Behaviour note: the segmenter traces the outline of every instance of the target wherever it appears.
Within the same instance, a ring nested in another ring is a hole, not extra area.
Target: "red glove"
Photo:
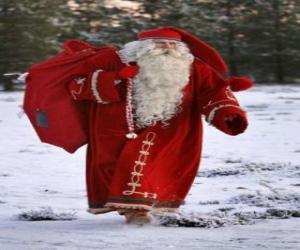
[[[244,111],[238,108],[232,107],[227,107],[229,108],[220,109],[220,110],[216,112],[216,116],[213,120],[212,122],[214,126],[215,126],[222,131],[230,135],[237,135],[244,132],[248,126],[248,122]]]
[[[119,79],[123,79],[132,78],[136,75],[138,74],[139,68],[138,66],[125,66],[125,67],[121,69],[118,73],[118,75]]]

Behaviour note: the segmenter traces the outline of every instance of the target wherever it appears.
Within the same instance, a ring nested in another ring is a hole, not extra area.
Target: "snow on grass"
[[[140,227],[126,225],[123,217],[114,212],[96,216],[86,213],[87,205],[85,179],[85,147],[80,148],[75,154],[71,155],[58,148],[40,142],[26,116],[20,114],[22,102],[23,93],[0,93],[0,156],[0,249],[160,249],[267,249],[298,249],[299,245],[300,221],[299,217],[300,209],[300,138],[299,133],[300,111],[300,86],[266,86],[256,87],[248,91],[236,94],[242,106],[247,110],[250,123],[247,133],[234,137],[226,135],[210,126],[205,126],[203,155],[200,170],[184,205],[180,209],[179,214],[162,217],[156,216],[153,225]]]
[[[54,213],[51,207],[47,207],[37,211],[33,211],[33,210],[25,212],[22,212],[22,213],[18,215],[16,219],[20,220],[29,221],[42,221],[49,220],[47,221],[64,220],[72,220],[76,219],[75,213],[59,213],[61,214]]]

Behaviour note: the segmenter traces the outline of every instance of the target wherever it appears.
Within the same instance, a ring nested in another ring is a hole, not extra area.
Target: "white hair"
[[[124,63],[135,62],[136,62],[139,57],[146,53],[147,53],[155,48],[155,39],[145,39],[147,40],[135,41],[129,42],[124,45],[123,48],[118,51],[118,53],[121,59]],[[182,42],[176,41],[176,48],[179,52],[184,53],[188,53],[189,49],[186,44]]]
[[[123,49],[119,51],[120,56],[123,62],[130,62],[135,61],[139,66],[139,73],[133,79],[133,100],[134,116],[136,120],[137,126],[141,128],[154,125],[159,121],[166,125],[168,120],[175,116],[180,110],[180,106],[183,95],[182,91],[184,87],[189,81],[190,69],[191,64],[194,58],[185,44],[181,42],[176,42],[176,48],[156,48],[153,40],[136,41],[125,44]]]

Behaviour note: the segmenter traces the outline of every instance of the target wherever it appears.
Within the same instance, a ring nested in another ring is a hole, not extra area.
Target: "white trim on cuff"
[[[234,107],[238,108],[242,110],[239,106],[231,104],[224,104],[226,105],[221,105],[216,107],[212,109],[207,117],[207,121],[210,125],[215,117],[216,110],[217,112],[220,109],[227,107]]]
[[[110,102],[103,101],[97,89],[98,75],[99,77],[100,72],[104,71],[100,69],[98,70],[97,70],[92,74],[91,83],[91,89],[93,94],[96,99],[97,102],[102,104],[106,104]]]

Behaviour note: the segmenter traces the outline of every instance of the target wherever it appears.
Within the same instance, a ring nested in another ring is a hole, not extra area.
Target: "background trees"
[[[172,25],[182,27],[195,34],[218,49],[227,62],[233,75],[249,75],[257,82],[295,83],[300,81],[298,66],[300,61],[299,45],[300,39],[299,31],[300,17],[299,18],[300,8],[298,0],[220,0],[216,1],[210,0],[155,0],[151,1],[139,0],[126,1],[118,0],[71,0],[67,1],[59,0],[46,1],[22,0],[0,0],[0,82],[8,90],[13,87],[9,79],[2,77],[3,72],[23,71],[30,65],[56,53],[61,47],[65,40],[71,38],[82,39],[97,45],[111,44],[117,46],[136,38],[136,34],[141,30],[166,25]]]

